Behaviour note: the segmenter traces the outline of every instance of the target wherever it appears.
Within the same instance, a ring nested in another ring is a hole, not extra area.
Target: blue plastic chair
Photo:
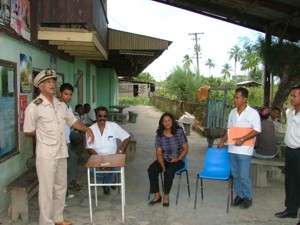
[[[196,189],[194,207],[195,210],[196,208],[197,196],[198,188],[198,184],[199,178],[201,181],[201,191],[202,201],[203,199],[203,179],[228,180],[228,187],[227,208],[227,214],[229,210],[229,200],[231,195],[231,203],[233,200],[233,189],[232,180],[230,172],[230,166],[228,153],[228,149],[226,148],[219,149],[219,148],[212,147],[207,149],[204,165],[203,169],[198,175],[197,173]]]
[[[178,186],[177,193],[176,202],[176,206],[178,202],[180,187],[181,183],[181,175],[184,171],[186,174],[187,183],[189,198],[190,196],[190,188],[189,183],[188,168],[188,159],[187,154],[186,154],[183,159],[185,163],[185,166],[181,169],[176,172],[176,175],[179,175]]]

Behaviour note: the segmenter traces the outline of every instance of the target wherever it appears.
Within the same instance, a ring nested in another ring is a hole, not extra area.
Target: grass
[[[152,105],[149,100],[149,98],[145,97],[119,97],[119,102],[120,104],[137,105]]]

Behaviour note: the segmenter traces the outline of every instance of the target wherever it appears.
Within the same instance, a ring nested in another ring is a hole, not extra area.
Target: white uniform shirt
[[[284,141],[287,146],[291,148],[300,148],[300,112],[298,112],[295,116],[295,110],[293,109],[294,110],[289,110],[289,112],[287,114],[287,124],[286,133]]]
[[[261,122],[260,117],[256,110],[251,107],[247,105],[246,109],[239,115],[237,111],[237,108],[232,109],[229,115],[228,123],[228,127],[232,127],[230,126],[236,127],[251,128],[256,131],[261,132]],[[228,152],[236,154],[249,155],[253,155],[253,150],[254,146],[249,146],[241,145],[243,146],[228,145]]]
[[[66,143],[69,144],[70,142],[70,135],[71,131],[70,127],[66,125]],[[69,111],[72,113],[73,113],[72,108],[71,106],[67,106]]]
[[[87,143],[89,142],[88,138],[86,138],[86,148],[89,149],[93,149],[100,155],[116,154],[117,150],[117,141],[115,140],[119,139],[123,141],[131,135],[117,124],[116,123],[107,121],[102,136],[97,122],[90,127],[94,135],[94,143],[92,144]]]
[[[68,153],[66,143],[66,136],[65,131],[66,125],[71,126],[77,121],[76,117],[69,111],[65,103],[58,100],[57,98],[53,97],[53,106],[41,93],[36,100],[31,102],[27,107],[25,111],[24,132],[32,132],[36,131],[36,153],[37,157],[45,159],[55,159],[64,158],[68,157]]]

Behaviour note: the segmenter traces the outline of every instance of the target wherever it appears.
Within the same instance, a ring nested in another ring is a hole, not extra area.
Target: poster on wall
[[[30,1],[28,0],[10,0],[11,2],[11,9],[10,13],[11,15],[10,26],[17,34],[22,36],[25,39],[30,41]]]
[[[10,0],[0,0],[0,24],[2,24],[6,25],[10,23]]]
[[[28,56],[24,54],[20,54],[20,83],[21,81],[20,88],[20,93],[29,93],[31,92],[32,76],[32,60],[31,56]]]
[[[23,130],[24,119],[25,115],[25,110],[28,104],[28,100],[27,95],[20,95],[20,129]]]

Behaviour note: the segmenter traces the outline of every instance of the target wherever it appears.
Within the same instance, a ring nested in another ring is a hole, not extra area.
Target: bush
[[[145,97],[119,97],[119,102],[120,104],[137,105],[152,105],[149,100],[149,98]]]

